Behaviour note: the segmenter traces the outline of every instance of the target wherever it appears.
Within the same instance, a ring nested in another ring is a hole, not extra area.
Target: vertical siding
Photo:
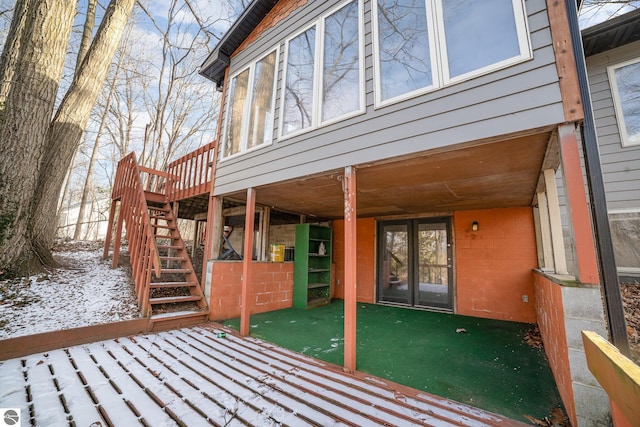
[[[533,55],[533,59],[502,70],[381,108],[374,108],[374,85],[371,10],[371,0],[364,0],[366,113],[281,141],[277,141],[279,109],[283,83],[284,40],[341,2],[337,1],[309,0],[305,6],[298,9],[275,26],[264,32],[260,38],[233,57],[231,74],[238,71],[260,55],[279,44],[281,55],[279,63],[274,133],[274,141],[271,145],[237,157],[219,161],[217,168],[215,194],[222,195],[247,188],[368,162],[415,153],[489,137],[517,132],[558,123],[564,121],[545,0],[527,0],[526,5]]]
[[[607,196],[608,210],[633,208],[640,209],[640,146],[623,147],[621,143],[607,71],[606,67],[640,57],[640,41],[639,41],[587,58],[588,73],[602,166]]]

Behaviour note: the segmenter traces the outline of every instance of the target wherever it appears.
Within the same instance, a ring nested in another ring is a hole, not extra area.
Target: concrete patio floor
[[[551,414],[553,408],[563,406],[547,359],[543,349],[533,348],[524,341],[524,336],[531,325],[389,306],[366,304],[358,304],[357,319],[357,370],[422,391],[477,407],[524,422],[529,422],[525,415],[540,419]],[[297,352],[339,365],[343,365],[343,302],[339,299],[328,305],[309,310],[287,309],[251,316],[251,336],[265,340]],[[224,323],[238,329],[238,318]]]
[[[22,425],[48,426],[158,426],[241,425],[264,426],[278,425],[367,426],[371,425],[488,426],[517,426],[522,424],[497,415],[361,374],[352,375],[344,373],[337,367],[253,338],[241,338],[213,323],[171,331],[113,339],[41,353],[0,362],[0,409],[15,408],[20,413]]]

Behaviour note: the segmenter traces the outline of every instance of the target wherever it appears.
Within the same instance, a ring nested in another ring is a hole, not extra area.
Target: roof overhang
[[[588,57],[635,41],[640,40],[640,8],[633,11],[608,20],[594,26],[585,29],[581,32],[585,56]]]
[[[230,59],[232,55],[277,3],[277,0],[254,0],[242,13],[236,21],[222,38],[200,67],[200,74],[216,83],[217,87],[222,87],[226,68],[230,65]]]

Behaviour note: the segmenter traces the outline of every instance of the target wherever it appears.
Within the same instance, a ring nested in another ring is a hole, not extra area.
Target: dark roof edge
[[[640,9],[636,9],[634,10],[587,28],[581,31],[583,43],[586,45],[588,41],[593,41],[601,37],[606,37],[607,33],[621,30],[624,27],[633,25],[640,20]],[[622,39],[622,43],[617,46],[625,44],[636,40],[629,34],[627,39]],[[603,50],[593,51],[585,51],[585,55],[590,56],[601,52]]]
[[[199,74],[215,82],[218,87],[222,86],[226,69],[230,64],[230,57],[275,5],[278,0],[254,0],[241,14],[236,21],[225,34],[205,60],[200,67]]]

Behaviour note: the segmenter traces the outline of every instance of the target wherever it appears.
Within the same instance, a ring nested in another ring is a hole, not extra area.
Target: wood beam
[[[270,223],[270,218],[271,208],[267,207],[263,207],[260,212],[260,228],[259,233],[260,239],[259,252],[259,260],[265,261],[269,261],[269,245]]]
[[[116,228],[116,233],[115,235],[114,246],[112,264],[112,268],[117,268],[119,260],[119,253],[121,244],[123,224],[124,220],[123,215],[123,202],[121,199],[120,205],[120,209],[118,213]]]
[[[112,200],[109,215],[108,222],[108,226],[105,238],[103,253],[103,259],[106,259],[108,256],[111,240],[113,229],[113,224],[115,216],[117,205],[117,200]]]
[[[349,372],[354,372],[356,369],[356,325],[357,303],[357,234],[356,236],[357,222],[356,183],[356,172],[354,166],[349,166],[345,168],[345,173],[343,179],[345,236],[344,289],[344,369]]]
[[[208,255],[208,259],[218,259],[221,250],[224,222],[224,217],[222,213],[223,202],[223,198],[218,196],[212,196],[209,206],[209,216],[207,222],[207,244],[210,248]]]
[[[249,297],[251,280],[252,266],[252,258],[254,227],[255,203],[256,193],[254,188],[247,188],[247,201],[245,219],[244,241],[243,262],[242,287],[241,300],[240,333],[241,336],[249,336],[250,314],[250,304]]]
[[[542,192],[537,194],[539,218],[541,244],[542,248],[543,260],[541,267],[555,269],[555,265],[553,256],[552,237],[547,199],[546,193]]]
[[[555,171],[551,168],[544,171],[547,200],[551,234],[555,268],[555,273],[560,274],[568,274],[565,252],[560,210],[559,205],[558,196],[555,179]]]
[[[550,27],[561,94],[565,119],[566,122],[579,121],[584,118],[584,112],[578,79],[576,61],[574,55],[573,44],[569,24],[567,8],[564,1],[552,0],[546,0]]]
[[[565,195],[567,211],[573,230],[572,234],[575,244],[575,252],[577,268],[576,275],[579,280],[584,283],[599,283],[596,255],[590,216],[585,191],[585,184],[582,173],[582,168],[579,155],[577,137],[573,125],[560,125],[559,130],[559,144],[565,188]]]
[[[640,368],[630,359],[622,354],[618,349],[594,332],[588,331],[582,331],[582,336],[588,368],[609,396],[612,405],[613,425],[618,426],[629,426],[636,425],[640,417]]]

